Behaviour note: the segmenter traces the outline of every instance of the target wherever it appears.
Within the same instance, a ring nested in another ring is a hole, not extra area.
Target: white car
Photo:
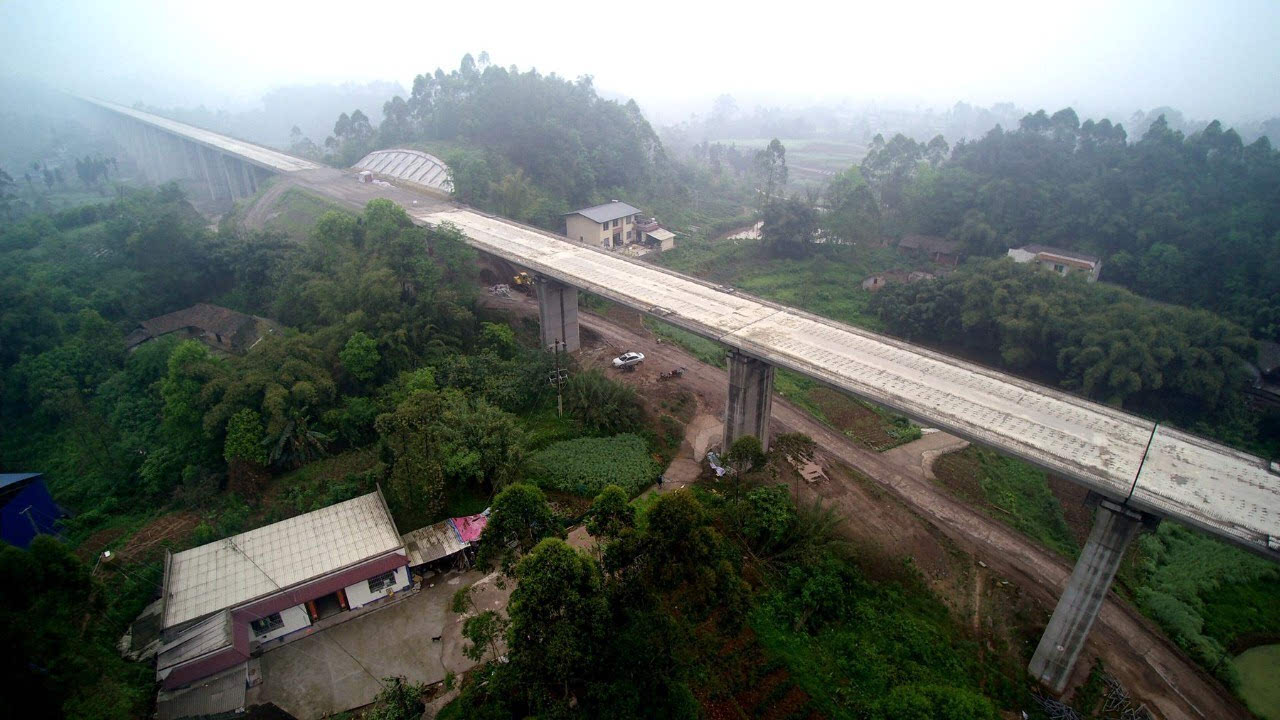
[[[642,353],[636,352],[628,352],[613,359],[612,363],[614,368],[623,369],[632,369],[643,361],[645,357]]]

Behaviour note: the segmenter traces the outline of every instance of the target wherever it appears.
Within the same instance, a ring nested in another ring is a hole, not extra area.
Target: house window
[[[396,584],[394,571],[390,571],[376,576],[368,580],[369,593],[376,593],[388,588],[392,587]]]
[[[602,229],[607,232],[608,231],[610,226],[608,221],[607,221],[602,224]]]
[[[631,240],[633,235],[633,231],[631,230],[627,230],[626,235],[627,241]]]
[[[1054,264],[1054,271],[1061,274],[1065,274],[1066,270],[1064,265],[1060,264]]]
[[[617,229],[620,225],[621,221],[619,219],[615,219],[611,222],[613,222],[613,227]]]
[[[631,224],[632,222],[632,217],[628,215],[625,219],[625,223],[627,224]]]
[[[251,621],[251,627],[255,635],[261,636],[269,633],[284,626],[284,623],[280,613],[273,614],[256,620]]]

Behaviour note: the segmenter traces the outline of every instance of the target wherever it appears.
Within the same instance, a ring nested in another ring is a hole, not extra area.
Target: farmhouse
[[[636,243],[658,250],[667,250],[674,247],[674,233],[661,227],[654,218],[644,218],[640,210],[626,203],[614,200],[609,203],[577,210],[565,215],[566,228],[565,233],[566,237],[610,249],[619,249]]]
[[[357,498],[165,557],[161,647],[157,656],[157,679],[164,691],[175,691],[226,671],[246,683],[245,663],[260,649],[314,628],[316,623],[337,623],[352,612],[371,606],[411,587],[407,554],[380,490]]]
[[[949,240],[943,237],[923,235],[906,235],[899,240],[898,247],[902,249],[916,250],[925,253],[933,262],[954,266],[958,264],[963,246],[961,242]]]
[[[1040,245],[1028,245],[1018,248],[1010,248],[1007,253],[1016,263],[1034,262],[1064,276],[1073,273],[1084,273],[1088,282],[1095,282],[1098,278],[1102,264],[1099,258],[1078,252]]]
[[[244,314],[227,308],[203,303],[199,303],[190,307],[143,321],[125,339],[126,350],[132,351],[145,342],[174,333],[184,339],[199,339],[213,349],[231,353],[240,353],[250,349],[262,336],[276,332],[275,322],[266,319]]]

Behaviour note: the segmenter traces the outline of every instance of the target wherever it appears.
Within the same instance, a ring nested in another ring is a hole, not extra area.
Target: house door
[[[313,622],[329,617],[345,610],[345,604],[339,596],[340,591],[317,598],[309,603],[308,606]]]

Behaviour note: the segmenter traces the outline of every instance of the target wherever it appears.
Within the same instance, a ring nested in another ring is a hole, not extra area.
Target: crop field
[[[860,164],[868,149],[866,143],[825,138],[815,139],[787,139],[780,139],[785,148],[791,183],[800,188],[817,185],[825,185],[832,175],[842,172],[851,166]],[[724,139],[716,141],[726,145],[732,144],[744,148],[764,148],[772,138],[746,138],[742,139]]]

